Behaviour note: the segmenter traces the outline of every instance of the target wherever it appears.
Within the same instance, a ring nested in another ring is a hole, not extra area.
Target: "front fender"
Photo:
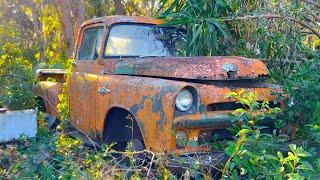
[[[44,100],[47,112],[48,113],[53,115],[58,116],[57,105],[59,102],[58,95],[61,93],[62,83],[60,82],[40,81],[42,82],[37,83],[34,90],[36,96],[40,97]]]
[[[155,151],[161,151],[170,150],[172,146],[172,134],[171,129],[175,106],[174,102],[177,94],[183,88],[191,84],[185,82],[161,79],[156,78],[138,77],[114,75],[99,78],[98,88],[108,89],[109,93],[105,95],[99,94],[97,105],[100,109],[101,115],[97,124],[97,128],[103,133],[104,121],[108,111],[114,107],[120,107],[129,111],[133,115],[139,126],[146,148]]]

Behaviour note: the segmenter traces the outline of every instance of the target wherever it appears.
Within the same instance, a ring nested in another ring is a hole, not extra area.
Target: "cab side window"
[[[99,47],[100,43],[103,33],[103,29],[102,27],[100,28],[93,28],[87,29],[84,31],[81,45],[78,56],[78,60],[93,60],[98,58]]]

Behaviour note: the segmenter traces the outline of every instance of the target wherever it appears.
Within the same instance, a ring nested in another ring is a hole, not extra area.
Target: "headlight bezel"
[[[187,86],[183,88],[182,88],[176,96],[173,103],[174,103],[175,113],[176,115],[187,114],[192,114],[196,113],[198,101],[198,97],[197,93],[198,94],[195,88],[191,86]],[[177,98],[179,94],[180,93],[184,90],[188,90],[192,95],[192,99],[193,98],[191,106],[188,110],[184,111],[182,111],[179,109],[178,109],[176,104]]]

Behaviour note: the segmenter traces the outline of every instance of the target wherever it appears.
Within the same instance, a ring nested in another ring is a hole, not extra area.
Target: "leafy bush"
[[[302,147],[298,147],[294,144],[290,144],[288,149],[287,147],[281,151],[281,144],[285,141],[287,136],[282,134],[278,135],[275,129],[272,134],[264,133],[262,131],[268,127],[259,125],[259,122],[266,118],[270,118],[276,120],[275,114],[281,109],[277,108],[270,108],[267,101],[265,101],[261,104],[255,101],[256,97],[256,94],[251,92],[243,94],[243,90],[242,92],[236,93],[232,92],[227,95],[228,98],[235,98],[245,107],[235,110],[231,116],[234,120],[234,128],[237,132],[236,138],[236,142],[230,141],[225,151],[230,157],[222,171],[222,177],[225,178],[231,177],[235,179],[242,177],[257,179],[302,179],[306,177],[310,178],[314,176],[314,171],[312,165],[307,161],[311,154],[305,151]],[[287,153],[287,156],[284,155],[283,151]]]
[[[292,122],[298,124],[298,136],[303,136],[303,138],[307,138],[312,137],[320,142],[319,136],[320,128],[319,129],[320,121],[320,68],[320,61],[312,60],[312,61],[299,65],[294,66],[291,71],[293,72],[288,76],[282,77],[278,77],[278,81],[283,84],[282,88],[284,93],[278,95],[280,100],[282,98],[286,105],[286,109],[284,111],[285,116],[284,117],[287,122]]]
[[[0,57],[0,80],[1,84],[0,91],[0,106],[6,106],[12,110],[18,110],[30,108],[33,108],[35,103],[34,94],[32,90],[34,79],[31,68],[31,64],[26,60],[21,57],[19,51],[15,50],[13,46],[8,43],[2,47],[3,52]]]
[[[166,0],[161,0],[160,2],[163,13],[158,18],[165,19],[168,25],[175,25],[179,27],[185,27],[187,31],[187,45],[186,50],[188,56],[210,55],[221,56],[242,56],[270,60],[268,64],[279,67],[278,72],[287,67],[286,61],[295,60],[299,61],[306,60],[316,57],[317,40],[320,36],[318,35],[312,35],[311,31],[318,29],[317,25],[305,27],[296,22],[308,22],[309,13],[319,16],[317,8],[309,2],[305,2],[290,1],[290,2],[266,0],[267,1],[238,1],[216,0],[176,0],[172,1]],[[271,14],[277,16],[270,16]]]

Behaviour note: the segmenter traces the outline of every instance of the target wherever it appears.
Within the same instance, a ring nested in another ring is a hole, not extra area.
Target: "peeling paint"
[[[269,76],[269,72],[265,64],[260,61],[253,59],[238,57],[159,57],[155,58],[146,58],[142,60],[133,58],[129,58],[124,61],[115,64],[115,68],[112,74],[130,75],[160,77],[180,78],[185,79],[210,80],[217,80],[240,79],[254,79],[260,76]]]
[[[235,72],[239,71],[239,70],[237,65],[233,63],[225,63],[227,64],[223,64],[222,69],[223,70],[228,72],[229,71]]]

